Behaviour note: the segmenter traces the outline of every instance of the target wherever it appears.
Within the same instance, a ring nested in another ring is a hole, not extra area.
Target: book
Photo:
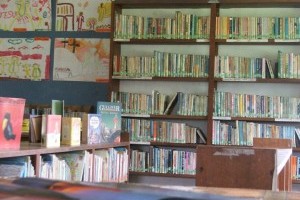
[[[203,131],[199,128],[196,130],[196,132],[198,136],[197,139],[198,137],[197,142],[199,144],[206,144],[207,142],[207,137]]]
[[[178,98],[178,94],[177,92],[169,102],[163,114],[166,115],[170,114],[172,111],[172,110],[175,106],[177,102]]]
[[[42,115],[30,115],[29,121],[30,119],[29,126],[29,142],[34,143],[41,142],[41,136],[42,120]]]
[[[62,131],[61,140],[61,144],[73,146],[77,146],[80,145],[81,135],[81,118],[77,117],[62,117]]]
[[[270,78],[275,78],[274,72],[270,61],[269,59],[266,59],[266,62],[269,74],[268,74]]]
[[[101,125],[102,121],[101,116],[100,114],[88,113],[84,113],[82,117],[82,128],[81,143],[84,144],[98,144],[102,142],[103,142],[103,138],[101,136]]]
[[[69,180],[72,181],[82,181],[83,179],[83,174],[85,166],[85,161],[84,163],[85,157],[85,151],[72,151],[74,152],[61,153],[57,154],[57,156],[60,160],[64,160],[66,164],[67,164],[70,171],[70,175]]]
[[[102,122],[101,127],[102,125],[101,132],[102,138],[102,142],[107,143],[120,142],[121,140],[121,113],[122,107],[121,103],[115,102],[108,102],[98,101],[97,104],[97,114],[101,115]]]
[[[51,107],[51,114],[58,115],[60,115],[64,116],[64,100],[52,100]]]
[[[42,138],[42,145],[48,148],[49,147],[60,147],[61,128],[61,119],[62,119],[61,115],[45,114],[43,115],[42,116],[42,132],[41,130]]]
[[[1,124],[0,135],[0,149],[19,149],[20,147],[22,128],[23,119],[25,106],[25,99],[14,98],[4,97],[0,97],[0,120]]]

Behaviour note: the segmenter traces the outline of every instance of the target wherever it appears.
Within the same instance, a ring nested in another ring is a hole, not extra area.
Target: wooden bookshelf
[[[49,154],[62,153],[74,151],[90,150],[91,151],[97,149],[102,149],[118,147],[127,147],[129,146],[129,142],[125,142],[110,144],[103,144],[91,145],[83,144],[79,146],[73,146],[61,145],[61,147],[57,148],[48,148],[44,147],[39,143],[34,143],[22,142],[19,150],[2,150],[0,153],[0,158],[14,157],[23,156],[32,156],[44,154]]]
[[[206,52],[209,56],[209,60],[208,77],[202,77],[198,78],[190,77],[162,77],[154,76],[150,78],[146,77],[131,78],[129,77],[112,77],[110,91],[133,90],[140,92],[150,88],[152,84],[155,85],[153,89],[157,89],[166,87],[170,90],[181,90],[180,86],[187,83],[191,84],[191,87],[200,87],[205,84],[205,92],[208,96],[207,111],[207,116],[186,116],[170,114],[171,115],[160,115],[150,114],[148,119],[189,122],[205,122],[204,129],[207,136],[207,146],[215,144],[214,131],[215,131],[214,122],[218,120],[223,122],[234,123],[238,121],[243,121],[258,124],[268,124],[282,126],[298,126],[299,117],[278,117],[264,115],[258,116],[245,115],[241,116],[235,115],[222,117],[215,115],[215,109],[216,91],[228,90],[232,93],[236,92],[235,88],[245,94],[252,93],[260,95],[267,93],[272,93],[272,95],[279,95],[287,89],[285,87],[296,87],[300,82],[300,78],[271,78],[267,76],[264,78],[254,78],[254,79],[242,77],[232,78],[219,78],[215,77],[216,74],[215,57],[224,54],[229,54],[231,53],[237,57],[248,57],[247,50],[250,58],[254,53],[256,58],[271,56],[272,66],[274,69],[279,67],[274,65],[277,60],[277,54],[269,50],[276,49],[287,49],[297,47],[300,43],[300,37],[291,39],[274,38],[272,35],[270,38],[263,38],[233,39],[229,37],[225,40],[218,33],[219,24],[216,19],[223,16],[238,15],[249,17],[248,12],[236,14],[239,10],[248,9],[252,12],[257,9],[258,17],[267,15],[263,9],[283,9],[300,8],[300,0],[278,0],[274,1],[266,0],[261,1],[253,0],[240,1],[236,0],[221,0],[217,2],[211,1],[200,1],[188,0],[184,2],[174,1],[169,0],[161,2],[157,0],[148,1],[128,0],[115,0],[112,14],[113,24],[116,24],[115,17],[117,13],[124,13],[129,16],[132,10],[139,9],[146,16],[155,18],[164,17],[163,13],[161,17],[155,10],[161,7],[162,14],[166,9],[166,13],[171,16],[169,12],[183,9],[185,14],[189,14],[189,10],[206,9],[210,11],[206,14],[210,17],[209,32],[209,37],[196,39],[194,38],[171,39],[161,38],[138,39],[134,38],[122,39],[112,36],[111,45],[112,43],[111,53],[110,74],[112,75],[116,65],[120,68],[120,63],[118,60],[122,55],[133,54],[140,56],[141,52],[146,52],[147,56],[152,54],[152,45],[160,51],[178,52],[188,54],[190,49],[197,47],[205,48]],[[163,146],[177,148],[181,147],[181,144],[176,144],[156,143],[150,142],[150,146]],[[230,146],[216,145],[216,147],[233,148],[238,149],[245,146],[234,145]],[[169,82],[179,87],[169,89]],[[139,16],[140,13],[133,11],[133,16]],[[264,51],[259,51],[260,47],[268,49]],[[299,152],[298,148],[293,148],[293,152]],[[247,161],[240,160],[241,164],[245,164]],[[211,167],[212,171],[217,169],[217,167]],[[293,96],[297,91],[287,96]],[[134,51],[135,47],[141,50]],[[290,16],[288,11],[285,16]],[[130,52],[125,52],[128,47]],[[134,119],[138,116],[130,116]],[[172,51],[168,49],[171,45]],[[194,149],[198,148],[192,144]],[[148,14],[148,10],[153,12]],[[154,13],[155,16],[149,16]]]

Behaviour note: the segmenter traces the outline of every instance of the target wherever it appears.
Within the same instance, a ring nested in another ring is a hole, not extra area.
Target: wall
[[[34,104],[50,104],[52,99],[58,99],[65,100],[65,105],[95,105],[97,100],[105,100],[108,92],[108,83],[82,82],[58,81],[52,81],[52,77],[54,44],[54,39],[61,37],[95,38],[99,37],[102,38],[109,38],[110,33],[82,32],[55,32],[55,10],[56,0],[51,0],[53,10],[52,11],[52,31],[42,32],[8,32],[0,31],[0,38],[21,38],[41,36],[50,37],[51,39],[51,57],[50,80],[37,81],[0,79],[0,96],[9,97],[25,98],[27,103]]]

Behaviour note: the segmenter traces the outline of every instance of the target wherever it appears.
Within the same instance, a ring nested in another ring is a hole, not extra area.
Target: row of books
[[[192,14],[184,14],[180,11],[176,11],[174,18],[167,18],[169,17],[162,18],[148,17],[129,15],[120,14],[116,14],[115,19],[115,33],[114,37],[118,39],[149,39],[153,38],[174,39],[208,39],[210,31],[210,16],[199,16]]]
[[[32,161],[30,157],[31,156],[19,156],[21,157],[7,158],[0,159],[0,177],[2,178],[9,179],[13,179],[19,177],[34,177],[35,175],[35,173]]]
[[[138,150],[131,150],[131,154],[130,169],[132,171],[147,172],[160,173],[183,174],[195,174],[196,168],[196,154],[195,152],[170,149],[153,147],[150,152],[146,152]]]
[[[77,146],[81,144],[92,144],[109,143],[120,142],[121,130],[121,104],[117,103],[97,101],[97,113],[88,113],[78,112],[74,117],[74,112],[65,116],[62,114],[57,113],[38,115],[30,115],[30,142],[40,142],[47,147],[60,147],[61,143],[63,145]]]
[[[215,91],[214,114],[215,117],[263,117],[285,119],[300,119],[300,98],[295,97],[275,96],[271,96],[250,94],[230,93],[232,92]]]
[[[265,58],[252,58],[248,57],[228,56],[217,56],[215,57],[215,61],[214,76],[217,78],[246,78],[250,79],[259,78],[275,78],[274,74],[273,69],[269,60]]]
[[[161,93],[156,90],[152,90],[152,95],[148,94],[132,93],[128,92],[112,91],[111,96],[111,102],[121,102],[122,106],[122,113],[133,114],[153,114],[157,115],[170,114],[170,113],[178,115],[189,116],[207,116],[207,105],[208,97],[205,95],[178,92],[171,98],[166,94]]]
[[[254,39],[283,39],[281,40],[300,39],[300,17],[241,17],[225,16],[221,16],[216,18],[216,38],[221,39],[245,39],[249,40]]]
[[[208,77],[209,61],[209,56],[205,55],[183,54],[172,53],[166,52],[154,51],[154,57],[126,56],[121,56],[120,61],[116,61],[119,57],[115,56],[114,61],[114,75],[124,77],[163,77],[200,77],[204,78]],[[274,69],[271,64],[270,60],[266,58],[257,58],[221,55],[215,57],[215,65],[214,69],[216,78],[286,78],[293,79],[300,77],[300,55],[293,53],[285,53],[278,50],[277,63]]]
[[[283,126],[272,124],[266,124],[250,122],[241,121],[235,120],[237,121],[231,123],[229,122],[223,122],[219,120],[213,120],[213,129],[212,144],[219,145],[234,145],[253,146],[253,138],[269,138],[292,139],[292,144],[295,148],[296,145],[295,126]]]
[[[94,163],[95,169],[93,170],[94,172],[93,177],[95,182],[123,182],[127,181],[128,173],[128,167],[129,159],[127,149],[122,147],[117,147],[119,148],[111,148],[107,150],[103,149],[102,150],[98,150],[95,152]]]
[[[210,31],[210,16],[199,16],[192,14],[185,14],[176,10],[174,18],[161,18],[137,16],[131,15],[117,14],[115,17],[116,22],[115,29],[115,38],[120,39],[151,39],[155,38],[164,39],[208,39]],[[300,17],[259,17],[249,16],[243,17],[221,16],[216,18],[216,39],[244,39],[248,40],[259,39],[281,39],[283,40],[300,39]]]
[[[206,142],[206,136],[203,131],[199,128],[190,126],[185,123],[153,120],[146,119],[126,118],[122,118],[122,130],[130,134],[130,141],[135,142],[151,142],[149,141],[162,142],[176,143],[205,144]]]
[[[150,159],[149,152],[139,150],[131,149],[130,152],[130,159],[131,157],[129,169],[130,171],[139,172],[150,172]]]
[[[93,160],[93,156],[90,152],[86,151],[77,151],[65,153],[52,154],[48,154],[40,156],[40,161],[41,165],[40,170],[40,177],[50,179],[72,181],[100,182],[123,182],[127,181],[128,160],[128,156],[127,149],[122,147],[112,148],[96,150],[94,153],[94,163]]]
[[[152,152],[151,152],[153,156],[149,161],[153,164],[149,165],[152,167],[151,172],[159,173],[163,173],[184,174],[195,174],[196,164],[196,154],[195,152],[179,150],[170,149],[153,147]]]
[[[278,78],[289,78],[291,79],[300,78],[300,54],[290,53],[285,53],[281,51],[278,51]]]
[[[166,52],[154,51],[154,57],[136,56],[120,56],[120,69],[118,69],[118,62],[116,61],[117,57],[115,55],[114,64],[114,75],[126,76],[133,77],[152,77],[156,76],[161,77],[208,77],[209,60],[209,56],[205,55],[186,54],[172,53]]]

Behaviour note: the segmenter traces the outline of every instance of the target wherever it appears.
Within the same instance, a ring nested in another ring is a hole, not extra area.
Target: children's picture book
[[[92,38],[56,38],[55,40],[54,55],[53,80],[66,81],[74,81],[97,82],[108,82],[109,74],[110,39]]]
[[[1,21],[0,26],[0,30],[5,31],[13,31],[17,32],[32,31],[47,30],[47,31],[51,29],[51,0],[1,0],[0,11],[0,19]]]
[[[56,7],[56,31],[89,31],[106,32],[110,32],[111,28],[111,0],[95,0],[91,1],[83,0],[57,0]]]
[[[0,41],[0,77],[20,79],[37,80],[49,79],[50,59],[50,38],[41,38],[38,37],[34,38],[1,38]],[[1,11],[0,13],[0,20],[1,18]],[[0,27],[2,23],[1,20]]]
[[[61,144],[73,146],[77,146],[80,145],[81,135],[81,118],[77,117],[63,117],[62,120],[62,129]]]
[[[101,125],[102,121],[101,116],[100,114],[86,113],[84,113],[82,119],[82,135],[81,140],[82,144],[98,144],[103,142],[103,138],[101,136]]]
[[[19,149],[20,147],[21,137],[23,118],[25,106],[25,99],[18,98],[0,97],[0,120],[1,124],[0,135],[0,149]]]
[[[101,127],[102,125],[101,132],[104,144],[105,143],[109,143],[120,142],[121,134],[121,113],[122,107],[121,103],[114,102],[110,102],[98,101],[97,104],[97,113],[102,115],[101,116],[102,122]]]
[[[48,148],[53,147],[60,147],[61,130],[61,126],[62,116],[60,115],[59,115],[46,114],[42,115],[42,145]]]
[[[60,160],[64,160],[68,166],[70,170],[70,181],[82,181],[84,168],[85,151],[72,151],[74,152],[61,153],[57,154],[57,156]]]

